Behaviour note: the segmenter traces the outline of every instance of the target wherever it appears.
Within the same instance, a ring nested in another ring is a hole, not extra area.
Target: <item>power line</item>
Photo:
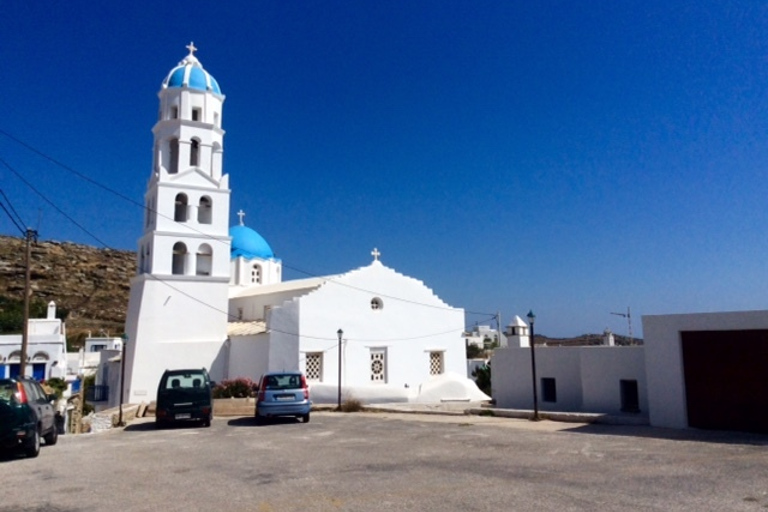
[[[22,236],[26,234],[24,230],[16,221],[11,214],[7,209],[4,204],[0,202],[0,206],[6,213],[9,217],[11,221],[17,228],[21,232]]]
[[[12,221],[21,232],[24,236],[25,230],[21,227],[26,225],[21,218],[18,213],[13,206],[12,202],[10,200],[6,195],[4,191],[0,187],[0,193],[3,197],[8,206],[11,210],[15,216],[15,218],[6,208],[1,202],[0,205]]]
[[[187,229],[197,233],[215,242],[224,243],[223,241],[190,225],[184,224],[171,217],[140,203],[117,191],[93,179],[40,150],[23,141],[4,130],[0,127],[0,133],[36,154],[84,180],[132,204],[175,223],[183,226]],[[322,278],[329,282],[367,293],[415,305],[436,309],[452,310],[457,308],[427,304],[398,297],[381,294],[334,280],[334,277],[322,276],[283,263],[284,267],[308,276]],[[64,214],[71,221],[95,239],[102,243],[97,237],[86,230],[69,217]],[[488,312],[465,311],[466,314],[479,315],[493,315]],[[63,213],[60,209],[56,208],[59,212]],[[339,278],[345,274],[340,274]]]
[[[84,232],[90,236],[105,247],[110,248],[107,244],[76,221],[38,190],[19,173],[4,160],[5,159],[0,158],[0,163],[2,163],[25,184],[38,195],[47,203],[62,215],[69,220]]]
[[[223,243],[223,241],[192,226],[182,223],[171,217],[163,214],[157,210],[152,209],[93,179],[19,139],[1,128],[0,133],[36,154],[84,180],[101,188],[134,205],[142,208],[204,236],[210,240]],[[335,284],[378,296],[410,304],[434,309],[453,310],[457,308],[434,305],[384,294],[336,281],[347,273],[331,277],[318,275],[283,263],[284,267],[309,276],[325,279],[326,282]],[[108,245],[64,212],[26,180],[4,160],[0,159],[3,164],[31,189],[61,214],[103,246],[112,249]],[[206,305],[220,312],[222,311],[174,287],[153,274],[146,274],[157,280],[162,282],[171,288],[196,301]],[[465,314],[494,316],[490,313],[470,311],[464,310]],[[228,318],[234,318],[234,315],[224,312]]]

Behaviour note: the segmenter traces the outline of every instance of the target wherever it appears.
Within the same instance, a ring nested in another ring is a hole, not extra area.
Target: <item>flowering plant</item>
[[[249,378],[240,377],[235,379],[220,381],[213,389],[213,398],[244,398],[256,396],[255,395],[256,384]]]

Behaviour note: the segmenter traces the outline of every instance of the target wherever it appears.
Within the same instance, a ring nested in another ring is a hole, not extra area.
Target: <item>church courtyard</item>
[[[61,437],[58,445],[43,449],[39,458],[0,461],[0,476],[6,487],[0,511],[161,510],[281,511],[454,510],[496,511],[595,510],[711,510],[750,511],[768,508],[766,436],[699,431],[539,422],[491,417],[369,413],[344,414],[318,411],[307,425],[289,419],[258,427],[251,418],[215,418],[212,427],[156,430],[152,421],[141,419],[124,429],[90,435]],[[33,487],[46,492],[27,493]]]

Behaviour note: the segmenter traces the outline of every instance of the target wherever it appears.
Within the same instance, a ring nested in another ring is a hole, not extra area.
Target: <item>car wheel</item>
[[[301,418],[303,423],[308,423],[310,420],[310,413],[307,413],[301,416]]]
[[[25,443],[24,448],[24,452],[27,457],[33,458],[38,456],[40,451],[40,434],[39,429],[36,428],[33,433],[33,436]]]
[[[51,446],[56,444],[58,439],[58,430],[55,424],[52,428],[51,432],[45,435],[44,438],[46,446]]]
[[[265,418],[257,413],[255,416],[255,419],[256,425],[263,425],[265,422]]]
[[[207,427],[206,428],[211,426],[212,418],[212,414],[211,414],[203,420],[203,427]]]

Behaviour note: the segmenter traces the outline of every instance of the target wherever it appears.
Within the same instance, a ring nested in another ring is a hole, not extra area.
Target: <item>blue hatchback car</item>
[[[293,416],[300,419],[305,423],[309,422],[310,416],[311,402],[309,398],[309,391],[305,377],[300,371],[283,371],[281,372],[271,372],[264,375],[260,379],[258,396],[256,404],[255,415],[257,423],[261,423],[267,418],[286,416]]]

